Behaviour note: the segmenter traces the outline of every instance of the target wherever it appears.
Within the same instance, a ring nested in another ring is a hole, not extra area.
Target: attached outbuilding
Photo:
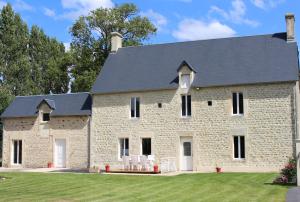
[[[3,167],[15,167],[32,168],[52,166],[62,168],[66,167],[71,168],[88,168],[88,149],[89,129],[91,110],[91,96],[87,93],[78,93],[76,94],[68,94],[37,96],[18,96],[2,114],[1,118],[4,124],[3,145]]]

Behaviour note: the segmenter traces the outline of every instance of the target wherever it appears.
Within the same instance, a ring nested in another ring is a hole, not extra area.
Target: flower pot
[[[49,162],[48,163],[47,167],[49,168],[53,168],[53,163]]]
[[[106,173],[110,172],[110,166],[108,165],[106,165],[105,168]]]
[[[158,165],[154,165],[153,169],[154,171],[154,173],[158,173],[159,172],[158,169]]]
[[[221,168],[220,167],[216,167],[216,171],[217,173],[221,173]]]

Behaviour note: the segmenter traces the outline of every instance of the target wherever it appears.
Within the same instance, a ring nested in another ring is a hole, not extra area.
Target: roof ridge
[[[240,38],[251,38],[256,37],[269,36],[277,34],[284,34],[287,32],[276,32],[274,33],[264,34],[252,35],[238,36],[230,37],[218,38],[208,39],[194,40],[186,41],[170,42],[166,43],[150,44],[145,45],[129,46],[123,47],[119,49],[137,48],[147,47],[154,46],[172,45],[175,44],[189,43],[203,41],[223,40],[228,40]]]
[[[46,94],[34,95],[20,96],[15,96],[18,97],[31,97],[46,96],[54,96],[65,95],[69,95],[84,94],[90,94],[90,92],[78,92],[74,93],[68,93],[54,94]]]

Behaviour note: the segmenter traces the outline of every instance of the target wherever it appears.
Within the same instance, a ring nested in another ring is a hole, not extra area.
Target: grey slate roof
[[[134,47],[121,48],[114,54],[110,54],[105,64],[92,89],[92,93],[107,93],[150,90],[169,89],[173,89],[178,87],[178,76],[177,69],[182,62],[185,61],[196,70],[195,79],[192,85],[195,87],[204,87],[248,84],[293,81],[298,80],[298,51],[296,42],[290,43],[286,43],[286,33],[276,33],[276,34],[241,37],[185,42]]]
[[[53,100],[47,99],[43,99],[39,104],[37,107],[37,110],[39,108],[41,104],[46,103],[49,107],[50,108],[53,110],[55,109],[55,101]]]
[[[17,96],[14,100],[4,112],[1,116],[1,118],[29,117],[37,116],[38,107],[41,103],[46,101],[50,106],[54,108],[50,115],[51,116],[66,116],[87,115],[91,115],[91,97],[89,93],[72,93],[70,94],[47,95],[31,96]]]

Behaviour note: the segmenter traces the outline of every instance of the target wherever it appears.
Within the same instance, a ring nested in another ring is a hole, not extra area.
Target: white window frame
[[[243,116],[245,112],[245,108],[244,104],[245,106],[244,98],[244,93],[242,92],[232,92],[231,96],[232,98],[232,103],[231,101],[232,108],[231,112],[233,116]],[[236,104],[237,102],[237,112],[236,114],[232,111],[234,111],[233,108],[234,107],[233,104],[233,94],[236,93],[237,95],[236,100],[237,98]],[[240,113],[239,100],[240,100],[239,97],[240,99],[240,94],[242,94],[243,96],[243,113]]]
[[[191,81],[190,74],[182,74],[181,77],[181,88],[186,89],[188,89],[190,87]]]
[[[11,145],[12,143],[11,158],[11,164],[17,166],[18,166],[22,165],[23,161],[23,150],[22,153],[22,161],[20,164],[20,155],[19,157],[20,151],[19,153],[20,149],[19,143],[21,140],[22,144],[22,151],[23,149],[23,140],[19,139],[13,139]],[[17,147],[17,163],[14,163],[14,150],[15,152],[14,146],[14,142],[16,141],[18,142]]]
[[[139,97],[131,97],[130,100],[130,108],[129,112],[130,111],[129,115],[131,119],[139,119],[141,116],[141,98]],[[134,115],[132,118],[131,113],[131,103],[132,105],[131,100],[134,99]],[[137,104],[137,99],[139,99],[139,117],[137,117],[137,107],[136,102]]]
[[[191,98],[191,115],[188,115],[188,96],[191,96],[190,94],[183,94],[180,96],[181,104],[181,110],[180,114],[181,112],[181,117],[184,118],[190,118],[192,115],[192,97]],[[182,110],[182,96],[186,97],[185,98],[186,107],[185,105],[186,115],[183,115]]]
[[[121,160],[122,160],[122,156],[120,156],[121,152],[121,140],[123,140],[123,143],[124,147],[122,155],[123,154],[127,153],[124,151],[126,150],[125,147],[126,149],[125,144],[126,139],[128,139],[128,157],[129,155],[130,146],[129,143],[129,138],[127,137],[121,137],[119,138],[118,139],[118,159]]]
[[[246,141],[245,136],[241,135],[236,135],[234,136],[233,137],[233,159],[236,160],[245,160],[246,156],[243,158],[241,156],[241,137],[244,137],[244,151],[246,155]],[[236,159],[235,155],[234,138],[237,137],[238,137],[238,156]]]

